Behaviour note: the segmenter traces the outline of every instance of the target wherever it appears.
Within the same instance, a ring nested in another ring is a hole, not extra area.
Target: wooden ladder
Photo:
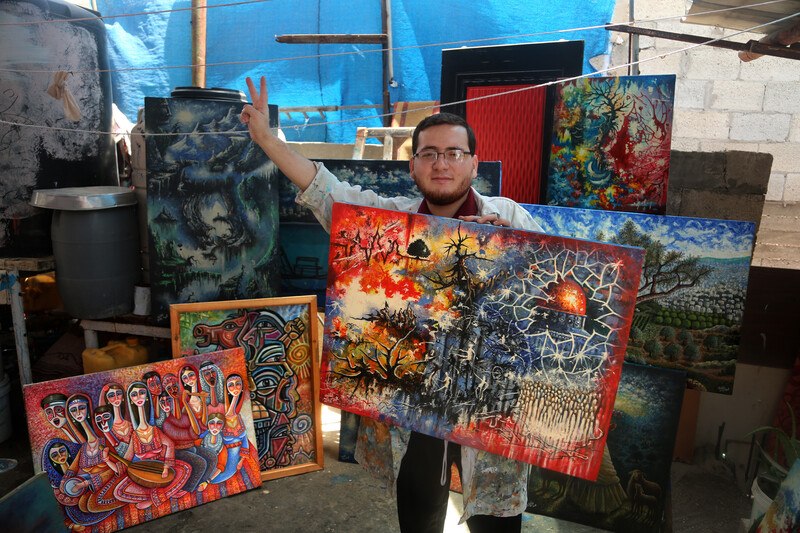
[[[382,159],[387,160],[393,159],[394,138],[399,138],[403,139],[411,137],[415,128],[413,127],[358,127],[354,147],[352,159],[358,160],[362,159],[366,140],[368,138],[376,138],[380,139],[383,145],[383,155]]]

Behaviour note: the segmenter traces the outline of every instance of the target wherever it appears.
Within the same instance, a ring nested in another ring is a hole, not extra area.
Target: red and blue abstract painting
[[[556,86],[550,163],[542,203],[559,206],[659,214],[665,214],[670,154],[675,82],[675,75],[596,77],[568,81]]]
[[[573,239],[450,219],[337,203],[333,209],[323,360],[321,370],[321,401],[351,412],[586,479],[594,479],[598,473],[622,365],[643,258],[642,249]]]

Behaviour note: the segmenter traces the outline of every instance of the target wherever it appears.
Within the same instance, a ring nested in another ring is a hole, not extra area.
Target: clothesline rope
[[[140,16],[145,16],[195,10],[237,6],[260,3],[273,0],[245,0],[245,1],[214,5],[210,6],[195,6],[184,8],[179,8],[136,13],[87,17],[67,19],[57,19],[33,21],[18,22],[0,23],[0,26],[14,26],[44,24],[57,23],[61,22],[66,23],[89,21],[101,19],[101,20]]]
[[[268,63],[312,59],[318,59],[351,55],[400,51],[426,48],[451,46],[544,36],[553,34],[572,33],[600,29],[605,29],[620,25],[633,25],[685,18],[696,15],[722,12],[786,1],[788,0],[768,0],[761,3],[744,6],[738,6],[695,14],[676,15],[650,19],[645,19],[589,26],[515,35],[415,45],[396,47],[385,49],[381,48],[299,56],[280,58],[233,61],[150,67],[134,67],[113,69],[69,70],[74,74],[151,71],[160,70],[189,69],[200,67],[206,68],[224,66]],[[47,69],[20,69],[0,68],[0,72],[31,73],[53,73],[67,69],[63,68]],[[784,18],[754,27],[757,28],[800,15],[800,12]],[[739,33],[751,31],[752,28]]]
[[[222,4],[199,6],[193,6],[185,8],[179,8],[126,14],[110,15],[102,15],[95,17],[88,17],[68,19],[58,19],[20,22],[6,23],[0,23],[0,26],[47,24],[61,22],[68,23],[101,19],[101,20],[139,16],[149,16],[168,13],[225,7],[231,7],[265,2],[273,0],[243,0],[245,1]],[[699,15],[705,15],[763,6],[773,4],[784,2],[788,0],[766,0],[761,2],[739,6],[734,6],[713,10],[705,11],[701,13],[680,15],[644,20],[641,22],[650,22]]]
[[[796,16],[800,13],[795,13],[778,19],[735,32],[729,35],[713,38],[701,43],[693,44],[683,48],[667,52],[647,58],[596,71],[592,73],[551,81],[535,85],[443,104],[433,105],[419,108],[412,110],[416,112],[436,108],[442,108],[479,100],[501,96],[591,77],[597,74],[603,74],[631,66],[637,65],[687,51],[745,33],[750,32],[761,27],[782,22]],[[0,119],[0,124],[49,130],[98,135],[115,135],[119,133],[101,131],[64,128],[34,124],[17,123]],[[309,124],[282,127],[281,129],[300,129],[312,126],[323,126],[378,119],[411,111],[382,114]],[[228,132],[144,133],[140,135],[151,136],[204,135],[222,135],[237,136],[250,135],[247,131]]]

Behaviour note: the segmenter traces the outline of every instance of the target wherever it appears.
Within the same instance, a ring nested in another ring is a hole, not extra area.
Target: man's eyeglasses
[[[438,152],[434,150],[423,150],[414,155],[421,163],[432,164],[438,159],[440,155],[443,155],[448,164],[461,163],[466,157],[472,155],[472,153],[458,149],[449,149],[442,152]]]

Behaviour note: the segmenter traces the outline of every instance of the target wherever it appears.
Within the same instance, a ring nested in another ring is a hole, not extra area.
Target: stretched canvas
[[[543,203],[560,206],[660,214],[665,213],[673,115],[675,75],[649,76],[593,77],[563,82],[555,86],[555,100],[552,143]]]
[[[529,480],[528,511],[585,524],[604,530],[628,533],[660,533],[667,501],[672,457],[685,387],[686,372],[634,364],[624,363],[600,471],[596,481],[586,481],[537,467],[532,468]]]
[[[322,402],[359,414],[505,456],[590,479],[597,475],[622,363],[643,255],[641,249],[551,236],[538,233],[431,216],[334,203],[321,384]]]
[[[102,532],[115,531],[262,485],[258,467],[243,350],[234,349],[28,385],[23,389],[34,465],[46,473],[67,525],[72,529]]]
[[[283,175],[279,181],[280,203],[281,286],[283,295],[317,294],[319,305],[323,307],[328,274],[329,235],[319,224],[311,211],[294,201],[299,189]],[[410,175],[408,161],[390,160],[346,160],[324,159],[319,161],[341,181],[372,191],[383,197],[393,197],[397,196],[418,197],[419,192]],[[496,196],[500,194],[501,162],[479,162],[477,177],[473,181],[473,186],[481,195]]]
[[[796,460],[792,466],[788,474],[781,484],[778,493],[763,516],[758,519],[757,533],[776,533],[791,532],[800,530],[800,460]]]
[[[245,354],[259,464],[262,481],[322,469],[323,463],[321,416],[318,395],[319,367],[317,359],[317,331],[316,298],[312,296],[289,297],[171,305],[171,329],[173,333],[173,356],[178,357],[236,347],[243,349]]]
[[[145,122],[148,135],[146,143],[147,193],[152,317],[156,324],[165,325],[169,320],[169,304],[178,303],[278,296],[280,288],[280,259],[278,245],[278,170],[259,147],[251,141],[238,117],[243,103],[189,98],[145,98]],[[270,106],[271,125],[277,128],[277,107]]]
[[[755,224],[749,222],[612,212],[538,205],[524,205],[547,233],[643,247],[647,252],[638,291],[631,333],[626,352],[626,361],[685,370],[693,388],[727,394],[732,394],[754,237]]]

